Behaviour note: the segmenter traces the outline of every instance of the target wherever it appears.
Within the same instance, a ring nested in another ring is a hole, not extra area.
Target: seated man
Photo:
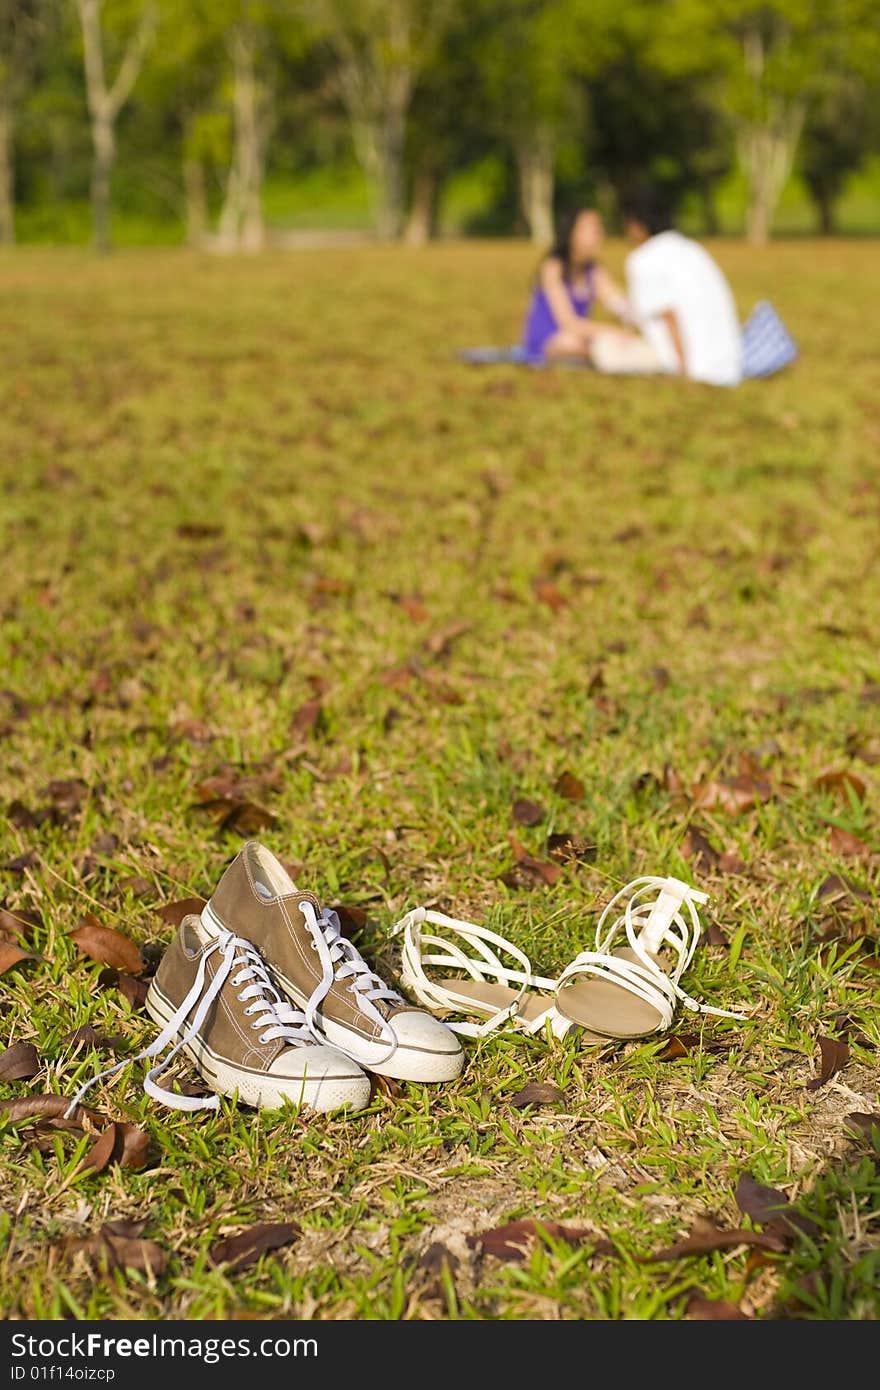
[[[624,235],[635,248],[628,256],[625,269],[631,315],[642,336],[625,339],[620,335],[597,338],[592,345],[592,361],[598,370],[609,372],[676,374],[713,385],[734,386],[742,380],[742,334],[734,299],[727,280],[704,246],[673,229],[661,201],[653,194],[640,194],[623,203]]]

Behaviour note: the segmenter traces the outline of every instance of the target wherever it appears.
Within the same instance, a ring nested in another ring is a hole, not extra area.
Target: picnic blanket
[[[774,374],[793,362],[799,356],[797,346],[777,312],[768,301],[762,300],[755,304],[742,328],[742,369],[743,379],[766,377]],[[540,368],[549,364],[532,359],[520,343],[506,346],[478,346],[462,349],[457,353],[459,360],[472,365],[510,364]]]

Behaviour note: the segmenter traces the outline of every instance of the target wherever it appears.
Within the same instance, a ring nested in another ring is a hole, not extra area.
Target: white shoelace
[[[326,1042],[330,1042],[317,1016],[319,1008],[335,982],[350,981],[347,987],[363,1013],[372,1021],[379,1024],[389,1042],[387,1053],[372,1060],[372,1064],[387,1062],[398,1048],[397,1036],[391,1024],[376,1007],[374,1000],[400,1005],[405,1002],[400,994],[389,987],[378,975],[371,971],[356,948],[342,933],[338,913],[325,907],[319,916],[313,904],[306,900],[298,905],[311,934],[321,965],[322,977],[305,1006],[305,1019],[313,1034]],[[344,1044],[331,1043],[344,1051]]]
[[[679,980],[692,959],[701,935],[701,926],[696,905],[706,903],[709,896],[678,880],[647,876],[630,882],[610,900],[599,920],[596,932],[596,950],[581,952],[559,976],[559,987],[579,975],[592,975],[613,983],[657,1009],[662,1019],[657,1031],[670,1028],[677,1001],[693,1012],[741,1020],[747,1015],[715,1008],[696,1001],[680,987]],[[637,961],[628,961],[612,954],[612,944],[622,928]],[[675,965],[670,973],[665,973],[653,957],[662,949],[671,949],[675,955]],[[612,910],[624,896],[628,898],[624,911],[603,931]]]
[[[264,1044],[280,1038],[294,1046],[314,1043],[303,1013],[295,1009],[281,997],[269,978],[262,958],[252,943],[225,930],[202,954],[193,985],[180,1005],[153,1042],[137,1054],[96,1075],[79,1088],[64,1115],[69,1116],[79,1104],[84,1094],[96,1083],[139,1061],[161,1055],[180,1031],[179,1040],[158,1065],[149,1070],[144,1081],[144,1091],[160,1103],[180,1111],[218,1110],[220,1103],[219,1097],[187,1097],[158,1085],[156,1079],[169,1065],[176,1055],[196,1037],[214,1001],[227,981],[238,991],[238,1000],[246,1004],[245,1014],[252,1017],[251,1028],[259,1033],[259,1042]],[[205,985],[207,960],[219,951],[222,959],[206,990]],[[193,1008],[195,1012],[188,1027],[181,1032]]]

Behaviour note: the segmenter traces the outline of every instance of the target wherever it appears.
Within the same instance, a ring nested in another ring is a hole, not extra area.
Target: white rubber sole
[[[310,1078],[306,1072],[302,1078],[286,1078],[238,1067],[216,1055],[201,1038],[197,1037],[183,1049],[212,1088],[220,1094],[237,1097],[240,1102],[256,1108],[279,1109],[290,1103],[322,1112],[345,1109],[362,1110],[369,1102],[371,1088],[368,1076],[335,1075],[331,1074]],[[167,1025],[176,1010],[152,982],[148,990],[145,1003],[146,1010],[160,1027]]]
[[[387,1056],[389,1048],[387,1040],[371,1042],[355,1031],[321,1013],[321,1025],[327,1043],[370,1071],[396,1080],[431,1083],[452,1081],[460,1075],[464,1064],[464,1052],[454,1034],[447,1028],[451,1045],[445,1049],[422,1048],[400,1041],[391,1056]],[[297,1009],[304,1010],[309,999],[269,960],[270,967],[279,988]],[[208,902],[202,910],[200,920],[205,930],[215,936],[225,929],[213,913]]]

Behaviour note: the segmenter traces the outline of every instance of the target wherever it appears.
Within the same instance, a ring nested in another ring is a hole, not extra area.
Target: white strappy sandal
[[[633,880],[611,898],[597,925],[595,950],[581,952],[557,978],[536,975],[526,954],[508,940],[486,928],[420,907],[410,911],[392,929],[392,937],[402,933],[401,981],[426,1007],[444,1016],[447,1026],[462,1036],[478,1039],[505,1027],[536,1035],[548,1026],[554,1036],[563,1037],[574,1027],[581,1031],[583,1043],[631,1040],[670,1028],[678,1002],[691,1011],[740,1020],[744,1015],[697,1003],[678,984],[692,958],[702,932],[696,906],[708,901],[707,895],[678,879],[649,876]],[[482,1022],[455,1022],[448,1015],[477,1014]],[[425,966],[459,973],[429,978]],[[629,944],[611,949],[623,929]],[[613,908],[623,902],[623,908],[606,929]],[[427,923],[439,930],[428,933],[423,929]],[[522,968],[507,965],[501,954]]]

